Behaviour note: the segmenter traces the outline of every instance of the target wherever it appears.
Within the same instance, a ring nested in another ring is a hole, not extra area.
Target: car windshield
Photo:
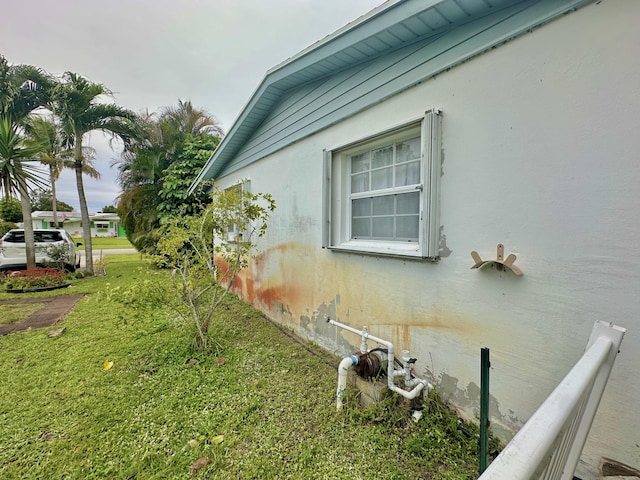
[[[57,242],[62,240],[60,233],[56,231],[35,231],[34,236],[35,242],[40,243],[50,243]],[[24,235],[24,231],[13,231],[8,233],[2,241],[12,243],[24,243],[25,239]]]

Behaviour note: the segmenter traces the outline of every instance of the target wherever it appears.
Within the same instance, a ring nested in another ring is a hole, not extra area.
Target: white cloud
[[[155,111],[162,107],[176,104],[179,99],[188,100],[217,117],[227,131],[264,76],[267,70],[383,3],[379,0],[198,0],[34,0],[27,2],[9,1],[3,5],[3,26],[0,30],[0,52],[13,64],[32,64],[54,74],[72,71],[104,85],[114,92],[117,104],[136,111],[147,109]],[[86,178],[85,191],[90,210],[95,211],[114,202],[119,193],[115,169],[108,167],[115,156],[94,134],[90,142],[97,151],[96,165],[103,176],[99,183]],[[60,199],[79,209],[73,171],[63,175],[58,185]]]

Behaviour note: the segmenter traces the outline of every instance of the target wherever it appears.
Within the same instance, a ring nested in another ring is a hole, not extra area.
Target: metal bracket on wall
[[[498,244],[497,249],[496,260],[482,260],[480,256],[476,251],[472,251],[471,255],[475,263],[470,269],[477,269],[482,268],[487,265],[495,265],[497,270],[502,270],[507,269],[512,271],[515,275],[519,276],[523,275],[522,271],[514,265],[516,258],[516,254],[511,254],[504,260],[504,248],[503,244]]]

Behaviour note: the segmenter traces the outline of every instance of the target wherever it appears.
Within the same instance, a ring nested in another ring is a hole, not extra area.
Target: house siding
[[[244,122],[242,128],[256,128],[250,138],[239,147],[233,159],[223,166],[225,173],[229,173],[327,127],[432,77],[493,47],[509,40],[564,11],[571,5],[580,6],[584,1],[572,1],[542,0],[518,2],[508,7],[498,8],[496,12],[476,19],[463,22],[455,29],[434,29],[432,34],[416,39],[415,35],[409,44],[394,50],[381,57],[373,57],[375,52],[371,52],[372,60],[361,61],[353,66],[326,77],[326,72],[311,72],[307,80],[308,84],[288,93],[271,85],[259,100],[269,106],[269,113],[259,126]],[[253,114],[259,113],[257,106]]]
[[[266,238],[261,241],[259,254],[237,281],[236,290],[275,320],[340,355],[357,351],[360,339],[326,324],[328,316],[358,328],[367,325],[371,334],[389,340],[418,359],[418,374],[433,378],[443,396],[471,419],[478,413],[480,347],[492,349],[492,428],[505,439],[518,429],[580,357],[595,320],[613,321],[628,330],[577,471],[583,479],[596,479],[603,456],[640,469],[640,418],[634,407],[640,395],[640,324],[639,320],[640,258],[636,253],[640,229],[636,220],[640,206],[638,155],[640,151],[640,65],[636,59],[640,48],[640,2],[629,0],[603,0],[579,10],[389,98],[342,119],[339,115],[322,129],[286,146],[271,145],[272,152],[259,161],[248,161],[275,129],[298,128],[298,122],[284,126],[282,112],[312,108],[302,97],[319,101],[330,80],[310,84],[284,101],[247,144],[218,183],[223,189],[241,178],[250,178],[252,190],[272,193],[277,203]],[[322,250],[322,153],[420,117],[431,107],[442,108],[441,260],[437,263]],[[506,255],[515,252],[523,277],[491,269],[472,270],[471,250],[477,250],[483,258],[494,258],[497,244],[504,243]]]

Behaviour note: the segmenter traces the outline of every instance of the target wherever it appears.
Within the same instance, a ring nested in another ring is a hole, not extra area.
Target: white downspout
[[[366,326],[360,331],[354,328],[331,319],[326,321],[333,325],[351,332],[362,336],[362,342],[361,351],[369,339],[387,347],[387,368],[388,388],[393,391],[408,399],[414,399],[426,386],[429,390],[433,388],[427,381],[419,378],[411,378],[410,373],[408,384],[407,383],[405,370],[394,370],[394,348],[392,343],[369,334]],[[340,375],[344,369],[344,384],[342,388],[346,389],[346,383],[347,369],[353,365],[357,365],[358,361],[357,357],[352,356],[344,358],[340,364],[339,371],[338,399],[337,408],[338,410],[342,409],[342,403],[341,399],[344,395],[344,390],[341,397],[340,383],[342,379]],[[407,391],[395,385],[394,378],[397,376],[405,376],[405,384],[409,387],[413,387],[412,391]],[[350,358],[355,357],[355,363]],[[350,363],[348,366],[347,361]],[[405,366],[407,365],[405,360]]]

